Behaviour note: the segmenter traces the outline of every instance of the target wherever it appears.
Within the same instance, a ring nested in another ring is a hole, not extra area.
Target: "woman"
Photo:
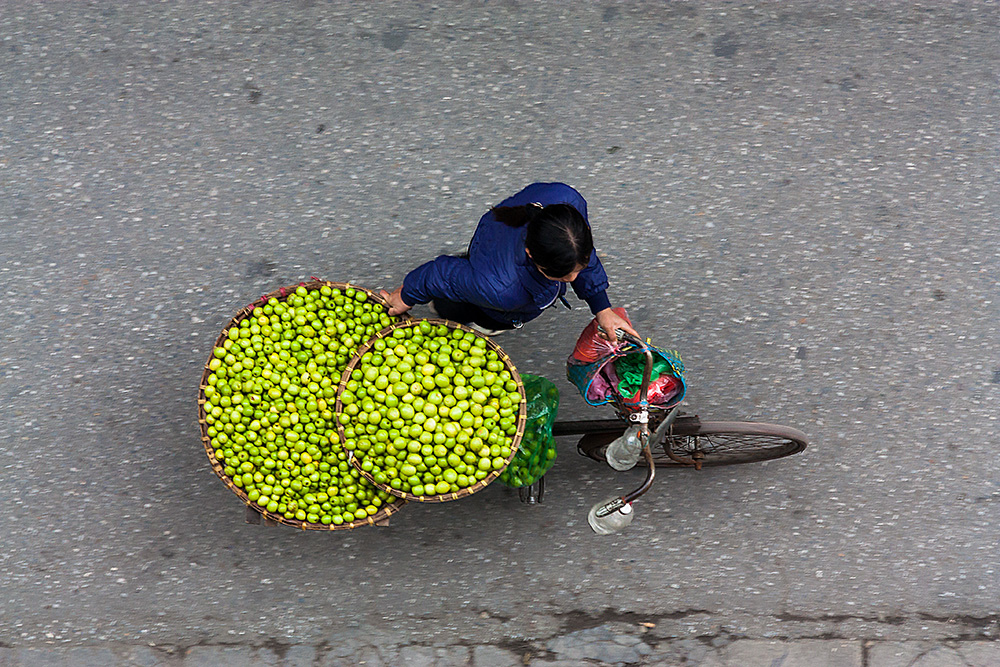
[[[406,275],[402,285],[390,293],[380,292],[390,305],[389,315],[403,314],[417,304],[428,303],[440,317],[466,324],[490,335],[522,326],[560,299],[565,303],[566,284],[571,284],[578,297],[585,301],[610,340],[614,341],[616,327],[639,336],[626,320],[613,311],[606,293],[608,279],[594,249],[585,200],[576,190],[562,183],[534,183],[503,202],[482,216],[465,256],[441,256],[416,268]]]

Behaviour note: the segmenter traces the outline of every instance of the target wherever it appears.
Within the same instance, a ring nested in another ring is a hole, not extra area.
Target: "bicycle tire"
[[[699,459],[701,466],[713,466],[770,461],[802,452],[808,446],[806,435],[797,429],[780,425],[754,422],[683,422],[674,425],[657,449],[662,451],[662,457],[654,458],[656,465],[688,466],[669,457],[668,451],[682,458]]]
[[[702,422],[697,419],[680,417],[660,443],[653,443],[651,450],[656,467],[692,467],[696,453],[701,466],[715,466],[768,461],[802,452],[808,445],[805,433],[791,427],[757,422]],[[578,443],[578,453],[599,462],[605,462],[604,451],[606,446],[623,433],[624,425],[621,421],[607,420],[598,429],[595,421]],[[677,457],[693,461],[688,463],[675,460],[667,452],[668,447]],[[645,466],[644,460],[640,459],[638,465]]]

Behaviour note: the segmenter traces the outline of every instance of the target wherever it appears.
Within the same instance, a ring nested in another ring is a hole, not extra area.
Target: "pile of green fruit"
[[[357,361],[337,398],[345,447],[353,452],[357,464],[381,488],[390,489],[394,495],[421,500],[442,500],[502,472],[516,449],[516,437],[522,394],[512,365],[509,369],[496,350],[490,348],[485,339],[471,331],[428,320],[399,324],[389,334],[377,337]]]
[[[521,376],[524,387],[527,401],[526,407],[527,419],[523,437],[514,458],[501,474],[499,478],[502,483],[513,488],[520,488],[532,484],[542,477],[554,464],[557,453],[555,440],[552,434],[553,424],[557,415],[560,397],[558,389],[555,384],[543,377],[525,374]]]
[[[397,320],[363,290],[314,283],[310,288],[300,285],[283,299],[268,299],[234,322],[220,338],[207,365],[203,389],[203,426],[208,445],[224,474],[257,507],[278,519],[323,527],[338,526],[363,521],[397,499],[372,485],[351,465],[338,435],[334,410],[336,393],[344,370],[360,345]]]

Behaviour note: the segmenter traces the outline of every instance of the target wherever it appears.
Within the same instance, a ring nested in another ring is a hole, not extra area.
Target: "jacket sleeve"
[[[486,308],[498,309],[495,291],[489,284],[477,279],[468,257],[441,256],[410,271],[404,279],[401,295],[404,302],[410,306],[428,303],[437,297],[457,302],[469,303]]]
[[[593,315],[611,306],[606,290],[609,286],[608,278],[595,250],[592,252],[589,264],[577,277],[573,282],[572,286],[578,297],[587,302]]]

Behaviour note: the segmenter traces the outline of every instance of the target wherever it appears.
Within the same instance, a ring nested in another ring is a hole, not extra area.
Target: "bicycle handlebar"
[[[640,347],[644,345],[643,341],[639,338],[631,334],[620,328],[616,328],[614,333],[618,339],[623,339]],[[605,334],[608,331],[598,324],[598,331]]]

